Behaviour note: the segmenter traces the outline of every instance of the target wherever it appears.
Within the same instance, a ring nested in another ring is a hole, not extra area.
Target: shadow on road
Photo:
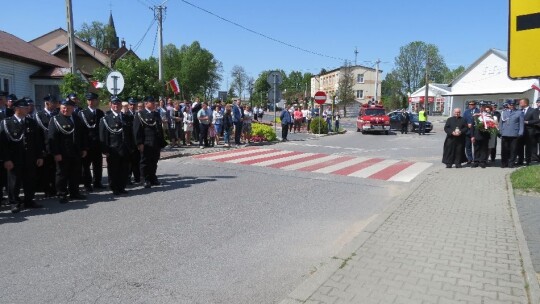
[[[128,188],[128,194],[119,196],[115,196],[108,190],[96,191],[88,194],[86,200],[75,200],[65,204],[59,204],[57,198],[46,198],[37,196],[35,200],[44,205],[44,209],[36,209],[30,210],[28,209],[16,214],[11,213],[9,207],[4,206],[0,211],[0,225],[10,223],[18,223],[26,221],[29,217],[34,216],[48,215],[55,214],[70,210],[86,209],[90,205],[95,203],[112,202],[123,199],[146,195],[155,192],[160,192],[186,188],[199,184],[215,182],[222,179],[232,179],[236,176],[182,176],[171,174],[164,174],[157,176],[162,184],[148,189],[138,185],[132,188]]]

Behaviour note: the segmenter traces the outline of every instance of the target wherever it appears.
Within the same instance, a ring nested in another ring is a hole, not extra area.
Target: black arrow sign
[[[535,13],[533,14],[532,14],[517,16],[517,31],[529,30],[534,29],[539,29],[540,27],[540,13]]]

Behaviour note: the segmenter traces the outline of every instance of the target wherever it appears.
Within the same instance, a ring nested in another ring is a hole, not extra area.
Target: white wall
[[[13,88],[11,88],[9,93],[14,94],[19,98],[25,97],[29,97],[35,99],[33,85],[30,80],[29,76],[34,73],[41,69],[39,66],[29,64],[4,58],[0,58],[0,74],[6,75],[10,75],[13,79],[13,83],[9,85]]]

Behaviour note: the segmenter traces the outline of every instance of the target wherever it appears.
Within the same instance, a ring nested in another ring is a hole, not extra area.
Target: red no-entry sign
[[[318,91],[317,93],[316,91],[314,98],[316,103],[320,105],[324,104],[326,102],[327,98],[327,97],[326,93],[322,91]]]

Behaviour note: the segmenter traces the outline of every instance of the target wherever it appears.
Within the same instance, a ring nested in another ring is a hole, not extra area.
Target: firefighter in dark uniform
[[[7,99],[8,93],[4,91],[0,91],[0,121],[8,117],[13,116],[13,113],[14,114],[12,109],[7,107]],[[7,173],[3,165],[2,159],[0,159],[0,202],[3,198],[3,194],[4,190],[7,186]],[[0,143],[0,146],[4,144]],[[0,149],[4,149],[1,146]]]
[[[15,94],[9,94],[7,97],[7,101],[6,106],[9,110],[10,108],[10,114],[7,116],[13,116],[14,111],[13,107],[13,103],[14,103],[18,100]]]
[[[43,166],[38,169],[38,189],[44,192],[46,197],[51,197],[56,196],[55,183],[55,176],[56,166],[53,155],[49,151],[47,143],[49,123],[52,117],[57,114],[58,100],[49,94],[43,98],[44,102],[44,106],[43,110],[36,112],[34,118],[43,134],[44,142],[46,149]]]
[[[90,193],[94,188],[99,189],[105,188],[102,184],[102,173],[103,161],[101,145],[99,138],[99,125],[101,120],[104,116],[104,112],[97,108],[98,104],[98,95],[90,92],[86,94],[87,103],[88,107],[78,113],[84,125],[87,134],[86,134],[88,141],[88,152],[86,158],[82,159],[83,169],[83,182],[86,189]],[[90,166],[92,166],[92,171],[90,170]]]
[[[86,157],[87,151],[87,143],[86,132],[81,118],[74,113],[74,108],[77,104],[68,98],[62,101],[60,108],[60,113],[52,118],[49,124],[48,137],[48,145],[50,152],[54,157],[56,164],[56,189],[62,205],[68,202],[68,192],[71,199],[85,199],[86,197],[79,192],[79,183],[81,176],[81,158]]]
[[[160,185],[156,175],[157,165],[160,155],[161,148],[165,147],[166,143],[163,137],[163,133],[160,114],[155,111],[155,101],[153,97],[150,96],[145,98],[145,108],[136,114],[133,125],[133,131],[136,144],[141,156],[140,169],[145,181],[144,187],[149,188],[154,185]]]
[[[133,146],[133,132],[131,126],[125,123],[125,115],[121,112],[122,102],[118,97],[111,98],[111,111],[103,117],[99,125],[99,134],[103,153],[107,158],[107,169],[109,182],[109,186],[114,195],[126,194],[128,192],[125,190],[127,181],[126,177],[128,172],[129,158],[130,150]]]
[[[35,183],[37,171],[37,167],[42,166],[45,150],[43,137],[43,133],[39,130],[35,120],[26,116],[28,111],[28,103],[26,99],[19,99],[12,104],[15,112],[13,116],[5,119],[1,122],[2,126],[0,134],[0,141],[3,146],[2,158],[4,161],[3,167],[7,170],[8,190],[8,196],[12,213],[18,213],[23,207],[23,202],[25,208],[40,208],[43,206],[34,202],[35,192]],[[24,189],[24,201],[21,200],[19,196],[22,186]]]
[[[132,185],[131,179],[132,174],[134,183],[141,183],[140,162],[140,153],[136,147],[132,147],[129,157],[130,163],[129,161],[129,166],[127,178],[127,183]],[[128,110],[125,114],[125,119],[124,124],[128,125],[131,130],[133,129],[133,124],[135,116],[136,118],[138,100],[134,98],[130,97],[128,100]],[[134,145],[134,141],[132,144]]]

